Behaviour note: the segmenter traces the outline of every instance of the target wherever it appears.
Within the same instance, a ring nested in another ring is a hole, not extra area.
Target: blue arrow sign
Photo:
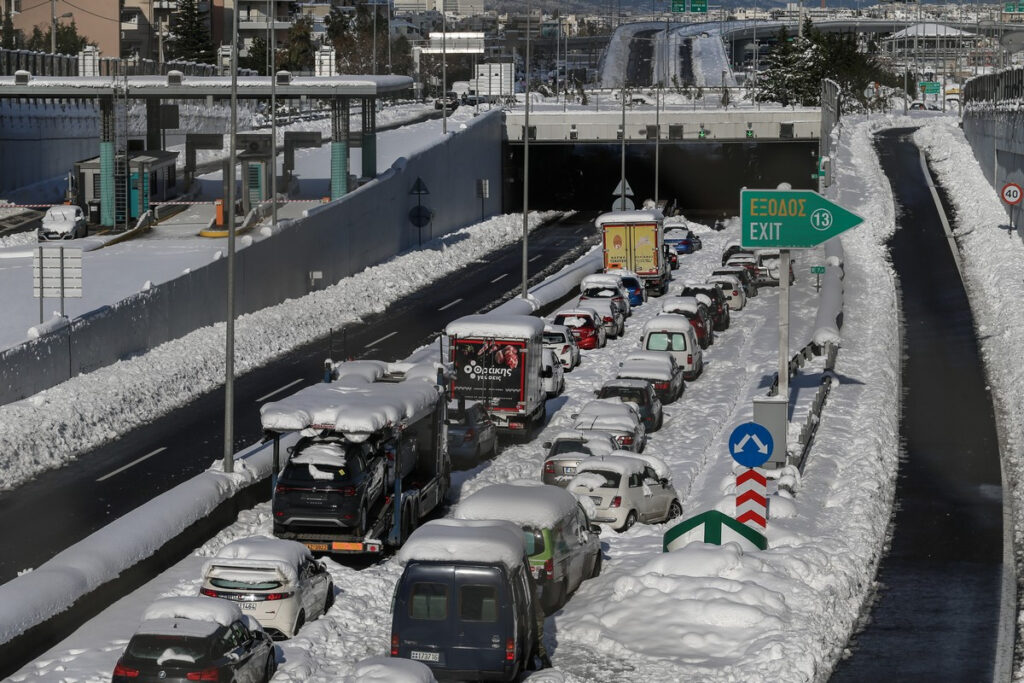
[[[753,468],[758,467],[768,461],[772,454],[774,443],[769,430],[760,424],[753,422],[747,422],[736,427],[730,435],[728,445],[730,454],[737,462],[746,467]]]

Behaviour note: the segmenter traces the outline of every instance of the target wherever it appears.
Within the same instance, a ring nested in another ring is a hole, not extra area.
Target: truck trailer
[[[596,219],[595,225],[603,233],[604,263],[604,272],[613,273],[617,270],[629,270],[639,275],[650,295],[659,296],[667,292],[670,278],[670,268],[664,243],[663,214],[657,210],[638,210],[634,211],[615,211],[603,214]]]

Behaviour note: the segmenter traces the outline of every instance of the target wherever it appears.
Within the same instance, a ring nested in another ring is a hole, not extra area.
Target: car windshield
[[[648,337],[646,349],[656,351],[686,351],[686,342],[685,335],[680,333],[652,332]]]
[[[565,336],[561,333],[553,333],[545,332],[543,335],[543,344],[560,344],[565,343]]]
[[[641,405],[645,405],[647,397],[644,391],[640,389],[627,387],[608,387],[603,388],[598,398],[607,398],[618,397],[625,401],[629,401]]]
[[[573,440],[558,440],[552,445],[551,455],[556,455],[568,453],[580,453],[586,455],[592,455],[591,451],[585,442]]]
[[[289,462],[282,473],[281,479],[294,483],[311,483],[320,482],[325,483],[350,481],[361,473],[361,468],[359,459],[355,457],[345,459],[343,467],[335,464],[304,462]]]
[[[587,470],[588,473],[598,475],[604,479],[604,483],[598,488],[605,488],[616,489],[620,487],[621,475],[616,472],[597,470]]]
[[[210,649],[210,642],[202,638],[172,635],[162,635],[141,634],[133,636],[126,649],[125,654],[134,659],[158,662],[179,661],[193,663],[205,658]]]
[[[584,290],[583,294],[585,297],[600,298],[611,298],[615,296],[616,292],[614,289],[605,287],[591,287]]]

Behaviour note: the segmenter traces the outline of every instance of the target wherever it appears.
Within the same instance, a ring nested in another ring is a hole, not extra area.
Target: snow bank
[[[206,561],[202,573],[204,577],[219,568],[272,569],[279,572],[292,584],[298,583],[297,567],[312,559],[312,554],[306,546],[298,542],[262,536],[255,536],[232,542],[223,547],[212,560]]]
[[[404,659],[380,656],[368,658],[356,663],[352,674],[344,678],[343,683],[435,683],[435,679],[429,667],[422,663]]]
[[[228,626],[235,621],[241,620],[242,612],[236,603],[221,599],[202,596],[192,597],[174,597],[158,600],[151,604],[145,611],[143,617],[144,621],[183,619],[198,621],[212,622],[223,626]],[[150,634],[154,631],[144,631]]]

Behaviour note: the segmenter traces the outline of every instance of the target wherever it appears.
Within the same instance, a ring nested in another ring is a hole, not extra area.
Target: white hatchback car
[[[613,435],[619,448],[639,453],[643,451],[646,444],[646,430],[636,405],[616,398],[596,399],[586,404],[580,412],[571,416],[574,422],[573,429],[581,429],[607,431]]]
[[[735,310],[739,310],[743,309],[746,303],[746,297],[742,282],[738,277],[730,275],[714,275],[706,279],[706,282],[721,285],[723,293],[731,309]]]
[[[553,398],[563,393],[565,388],[564,375],[563,366],[555,352],[547,348],[542,348],[542,380],[545,391],[548,398]]]
[[[545,324],[543,335],[543,343],[544,347],[553,351],[558,358],[564,370],[568,372],[580,364],[581,360],[580,350],[572,333],[569,328],[563,325]]]
[[[591,457],[580,462],[577,475],[568,483],[567,490],[581,497],[589,497],[597,508],[592,521],[608,524],[618,532],[626,531],[638,522],[659,523],[681,516],[682,509],[676,491],[671,482],[669,469],[661,459],[647,455],[617,455]]]
[[[334,587],[330,576],[323,564],[315,560],[306,545],[293,541],[258,536],[238,540],[226,545],[211,559],[206,561],[203,568],[200,594],[229,600],[238,604],[244,614],[254,617],[274,639],[292,638],[307,621],[311,621],[327,611],[334,603]]]

